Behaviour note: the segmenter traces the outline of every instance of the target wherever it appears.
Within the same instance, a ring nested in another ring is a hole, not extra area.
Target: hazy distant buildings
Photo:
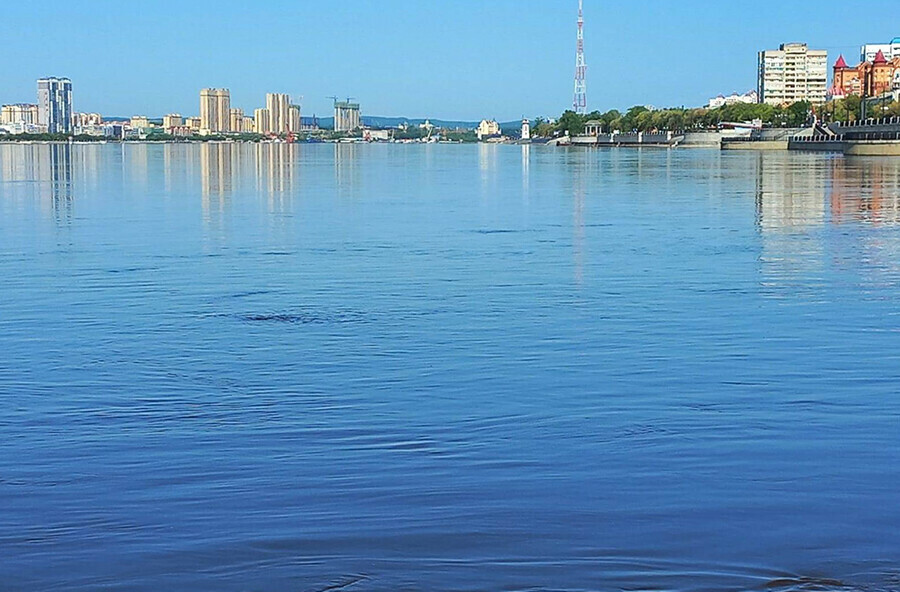
[[[334,131],[339,132],[348,132],[356,130],[361,126],[360,107],[359,103],[353,103],[349,101],[335,101],[334,106]]]
[[[151,127],[148,117],[144,116],[132,116],[130,120],[130,125],[132,129],[147,129]]]
[[[302,120],[300,106],[298,105],[290,105],[289,116],[290,114],[289,121],[288,130],[291,132],[299,132],[302,126],[301,123]]]
[[[39,120],[38,104],[19,104],[3,105],[0,109],[0,124],[37,124]]]
[[[103,119],[101,114],[97,113],[75,113],[73,116],[73,124],[76,129],[91,126],[99,126],[103,124]]]
[[[72,82],[67,78],[48,77],[39,79],[37,84],[38,106],[38,115],[39,123],[46,126],[49,133],[71,133],[73,124]]]
[[[827,50],[810,50],[806,44],[800,43],[781,44],[780,49],[761,51],[758,55],[758,93],[760,102],[775,105],[791,104],[800,101],[807,101],[819,104],[825,102],[827,89]]]
[[[232,133],[242,133],[246,131],[244,128],[244,113],[242,109],[238,108],[231,108],[229,114],[229,128]]]
[[[163,120],[162,125],[165,130],[169,130],[173,128],[182,127],[184,124],[184,120],[180,114],[176,113],[172,113],[163,116]]]
[[[200,134],[210,134],[226,132],[230,131],[230,93],[228,89],[220,89],[208,88],[202,90],[200,94]]]
[[[270,114],[268,108],[258,108],[254,110],[254,129],[256,134],[267,134],[271,132],[270,123]]]

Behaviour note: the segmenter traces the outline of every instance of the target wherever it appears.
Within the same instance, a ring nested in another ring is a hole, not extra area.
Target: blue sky
[[[329,115],[329,95],[354,96],[361,101],[364,114],[457,119],[497,118],[506,121],[523,116],[557,115],[571,104],[576,0],[321,0],[211,1],[50,0],[3,3],[0,28],[0,103],[35,101],[35,78],[51,74],[72,77],[76,109],[114,115],[197,114],[199,89],[210,86],[231,88],[233,105],[250,110],[263,104],[265,92],[284,92],[303,97],[304,115]],[[700,106],[712,95],[755,88],[756,52],[792,40],[829,50],[830,63],[842,52],[854,63],[861,43],[887,41],[900,34],[900,12],[893,1],[873,0],[866,3],[826,0],[811,2],[756,0],[752,2],[648,0],[585,0],[589,107],[603,110],[639,104]]]

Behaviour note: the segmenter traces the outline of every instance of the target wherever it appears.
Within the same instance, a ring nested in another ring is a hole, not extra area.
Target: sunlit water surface
[[[0,590],[231,591],[721,590],[900,589],[900,159],[678,150],[566,150],[524,146],[214,145],[0,145]]]

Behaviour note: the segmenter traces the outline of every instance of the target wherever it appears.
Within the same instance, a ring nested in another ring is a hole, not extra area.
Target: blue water
[[[572,150],[522,146],[214,145],[0,146],[0,590],[251,591],[800,590],[900,590],[900,159],[683,150]]]

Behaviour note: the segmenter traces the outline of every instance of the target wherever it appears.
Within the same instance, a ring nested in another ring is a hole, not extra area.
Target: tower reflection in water
[[[15,194],[37,200],[38,206],[44,214],[55,218],[57,222],[67,224],[72,221],[74,205],[73,176],[73,147],[69,144],[27,144],[4,146],[0,163],[3,182],[21,184]]]

